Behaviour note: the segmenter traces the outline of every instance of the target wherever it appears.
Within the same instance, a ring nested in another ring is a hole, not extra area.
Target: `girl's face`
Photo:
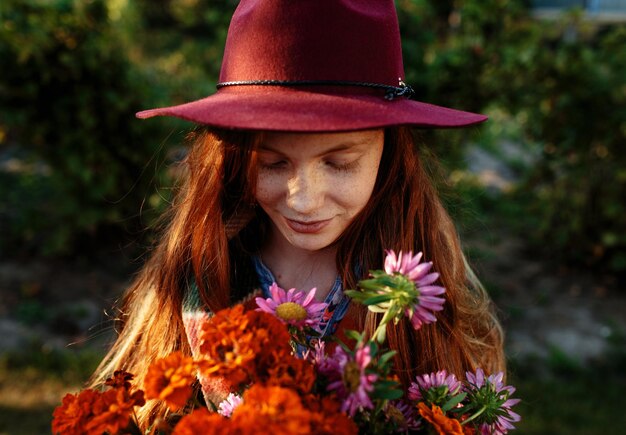
[[[270,218],[273,225],[273,237],[282,237],[293,246],[305,250],[314,251],[327,247],[338,238],[367,203],[372,194],[383,150],[384,130],[378,130],[338,133],[268,133],[258,150],[258,175],[256,197],[259,204]]]

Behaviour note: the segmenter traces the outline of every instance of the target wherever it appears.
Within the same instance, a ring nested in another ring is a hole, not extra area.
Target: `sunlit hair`
[[[93,376],[91,386],[100,384],[117,369],[124,369],[135,374],[141,386],[151,361],[177,350],[191,354],[182,320],[182,299],[192,280],[197,283],[203,301],[208,309],[215,311],[230,305],[245,296],[257,281],[248,256],[261,248],[267,234],[267,217],[260,207],[255,207],[256,149],[263,138],[263,133],[200,129],[192,136],[193,145],[184,163],[185,172],[159,243],[125,295],[120,308],[119,336]],[[397,373],[406,388],[415,375],[442,369],[463,377],[466,370],[482,367],[487,372],[503,370],[502,333],[489,298],[465,261],[455,228],[422,166],[409,128],[399,127],[386,130],[384,148],[375,188],[371,199],[337,242],[337,267],[343,279],[345,288],[354,288],[361,276],[357,276],[355,270],[367,271],[382,266],[385,249],[423,251],[426,259],[434,262],[446,289],[447,302],[436,323],[425,326],[415,333],[408,321],[388,328],[389,345],[399,352],[396,358]],[[362,307],[352,306],[347,314],[371,335],[377,318]],[[148,402],[138,416],[144,427],[167,410],[157,403]]]
[[[355,276],[351,263],[361,265],[364,271],[380,268],[383,263],[385,249],[423,252],[426,259],[433,262],[446,292],[446,303],[436,323],[424,325],[417,333],[407,320],[387,329],[389,346],[396,350],[397,373],[405,387],[416,375],[444,369],[463,378],[466,371],[481,367],[487,372],[504,371],[505,367],[502,346],[502,330],[494,314],[491,300],[465,260],[454,224],[444,208],[432,183],[422,165],[411,132],[407,127],[387,130],[379,173],[374,192],[367,206],[349,227],[339,243],[337,262],[347,288],[353,288],[361,277]],[[376,316],[362,308],[355,313],[356,306],[352,308],[361,326],[371,336],[377,324]]]

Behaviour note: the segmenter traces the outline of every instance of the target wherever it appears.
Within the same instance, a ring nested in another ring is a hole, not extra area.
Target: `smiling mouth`
[[[320,231],[330,223],[331,219],[315,221],[306,222],[288,219],[289,218],[284,218],[289,227],[294,231],[299,233],[310,234],[316,233]]]

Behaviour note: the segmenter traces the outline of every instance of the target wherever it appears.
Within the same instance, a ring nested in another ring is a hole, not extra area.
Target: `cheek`
[[[349,210],[350,214],[354,215],[362,210],[368,202],[372,194],[376,178],[376,168],[372,168],[371,173],[368,168],[368,172],[361,174],[357,177],[336,184],[335,194],[337,199],[343,203],[345,208]]]
[[[266,174],[260,173],[257,179],[255,198],[261,204],[273,202],[280,198],[284,189],[283,183],[275,177],[270,176]]]
[[[376,183],[382,151],[381,149],[372,154],[372,155],[365,163],[362,168],[358,183],[355,185],[353,194],[358,200],[361,205],[361,208],[365,206],[371,197]]]

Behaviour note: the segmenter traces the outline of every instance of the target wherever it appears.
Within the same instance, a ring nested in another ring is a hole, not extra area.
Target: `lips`
[[[300,233],[309,234],[313,234],[319,232],[324,228],[330,223],[331,219],[314,221],[301,221],[293,220],[285,218],[287,225],[294,231]]]

